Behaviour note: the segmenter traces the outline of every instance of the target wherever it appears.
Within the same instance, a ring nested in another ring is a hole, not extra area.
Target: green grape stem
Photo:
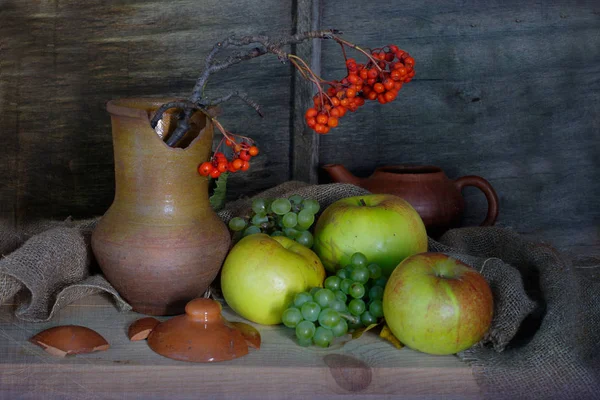
[[[354,324],[358,324],[361,321],[359,316],[355,316],[348,314],[340,312],[338,312],[341,317]]]

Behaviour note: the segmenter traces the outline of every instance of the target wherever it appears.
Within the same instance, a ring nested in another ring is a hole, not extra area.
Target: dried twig
[[[215,44],[206,58],[204,68],[196,82],[191,95],[188,100],[173,102],[162,105],[157,111],[151,122],[153,129],[157,124],[164,112],[171,108],[179,108],[184,111],[183,116],[179,121],[176,129],[167,140],[168,146],[175,146],[179,140],[183,137],[189,128],[189,121],[194,111],[201,110],[208,115],[206,108],[224,102],[235,96],[240,98],[257,111],[260,116],[264,116],[258,104],[250,99],[245,93],[234,92],[212,101],[205,98],[204,90],[210,75],[243,61],[251,59],[270,53],[276,55],[281,62],[287,62],[290,55],[282,49],[287,45],[297,44],[309,39],[339,39],[334,35],[342,33],[336,30],[321,30],[298,33],[291,36],[274,40],[267,36],[262,35],[237,37],[233,36]],[[255,47],[250,50],[232,55],[221,61],[215,59],[218,52],[232,46],[240,47],[257,43],[263,47]]]

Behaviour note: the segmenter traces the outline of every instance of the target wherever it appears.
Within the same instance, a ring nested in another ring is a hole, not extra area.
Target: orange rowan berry
[[[309,118],[314,117],[318,114],[318,112],[316,108],[310,108],[306,111],[305,116],[305,118]]]
[[[377,93],[383,93],[385,90],[385,86],[383,84],[378,82],[373,85],[373,90]]]
[[[316,120],[318,124],[322,124],[323,125],[327,124],[328,118],[327,114],[321,113],[317,115]]]
[[[204,162],[198,167],[198,171],[201,175],[206,176],[208,176],[214,168],[212,164],[209,162]]]

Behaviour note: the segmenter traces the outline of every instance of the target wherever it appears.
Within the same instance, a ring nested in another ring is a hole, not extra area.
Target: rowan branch
[[[191,94],[187,101],[167,103],[158,109],[151,123],[154,128],[166,110],[176,107],[184,110],[184,117],[180,120],[177,128],[169,137],[167,144],[173,147],[183,137],[189,128],[189,119],[194,111],[206,108],[206,104],[214,105],[226,101],[235,96],[240,98],[256,110],[259,115],[263,115],[259,105],[248,98],[245,93],[233,92],[211,102],[206,101],[204,94],[204,89],[210,76],[215,73],[246,60],[252,59],[269,53],[276,55],[282,63],[288,62],[290,54],[283,50],[283,46],[297,44],[309,39],[332,39],[339,40],[336,36],[340,31],[333,29],[303,32],[274,40],[267,36],[261,35],[236,37],[232,36],[215,44],[205,59],[205,65],[195,84]],[[253,44],[258,44],[263,47],[255,47],[248,51],[243,51],[228,57],[220,61],[215,58],[219,52],[233,46],[238,47],[247,46]]]
[[[227,101],[233,97],[238,97],[255,110],[259,115],[259,116],[264,117],[264,114],[259,104],[249,98],[246,93],[235,91],[220,98],[210,101],[209,104],[210,106],[214,106],[222,103]]]

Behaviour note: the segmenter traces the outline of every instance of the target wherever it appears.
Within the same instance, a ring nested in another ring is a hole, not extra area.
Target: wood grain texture
[[[319,136],[305,124],[304,116],[306,105],[311,103],[315,88],[313,84],[305,80],[298,72],[294,70],[293,91],[293,103],[291,115],[292,120],[291,151],[291,178],[310,183],[318,183]],[[296,8],[296,31],[301,32],[321,29],[320,20],[323,5],[321,0],[298,0]],[[316,75],[321,75],[321,40],[313,40],[295,46],[294,53],[306,61]]]
[[[358,176],[368,176],[376,166],[395,164],[431,164],[441,166],[452,179],[472,174],[482,176],[492,183],[500,197],[500,215],[497,223],[548,241],[562,249],[580,251],[598,251],[600,244],[600,210],[597,205],[600,194],[600,37],[600,10],[596,1],[573,2],[557,0],[539,2],[505,1],[438,1],[391,3],[379,0],[366,3],[350,0],[341,14],[333,7],[325,7],[322,24],[345,30],[349,40],[373,47],[394,43],[411,53],[416,60],[416,78],[402,88],[395,103],[386,105],[370,104],[342,121],[336,131],[320,139],[320,163],[344,163]],[[463,221],[467,225],[477,224],[484,218],[486,208],[484,196],[474,188],[464,190],[467,206]],[[331,43],[323,43],[323,77],[340,77],[345,73],[339,51]],[[328,182],[328,177],[321,173],[321,182]],[[365,14],[379,20],[364,19]]]
[[[397,350],[390,344],[369,333],[357,339],[325,349],[300,347],[293,340],[291,330],[281,326],[273,327],[254,325],[261,332],[262,344],[260,351],[252,349],[247,356],[226,362],[206,364],[180,362],[163,357],[151,351],[145,341],[130,342],[127,337],[128,326],[142,315],[133,312],[119,313],[105,297],[93,296],[61,310],[52,322],[43,324],[25,323],[15,319],[9,306],[0,307],[0,398],[57,399],[151,399],[168,397],[174,399],[221,398],[268,399],[273,398],[314,399],[350,398],[371,399],[413,398],[478,399],[480,393],[469,366],[453,356],[432,356],[406,349]],[[111,345],[107,351],[64,358],[54,358],[26,340],[50,326],[77,324],[93,329],[106,338]],[[242,320],[226,308],[223,315],[230,320]]]
[[[78,217],[103,214],[112,201],[114,190],[113,160],[110,121],[104,105],[109,99],[134,96],[188,95],[208,52],[216,42],[232,35],[267,34],[276,36],[289,35],[292,30],[290,3],[273,0],[263,2],[259,8],[251,2],[179,0],[168,3],[146,0],[122,2],[88,1],[9,1],[2,2],[0,16],[0,35],[2,39],[0,119],[2,143],[0,167],[9,172],[0,178],[1,214],[21,223],[24,219]],[[234,198],[244,192],[270,187],[289,178],[290,130],[289,124],[291,67],[280,64],[272,55],[238,65],[216,75],[210,81],[206,91],[216,98],[233,90],[242,90],[263,107],[266,117],[262,119],[244,103],[234,100],[223,107],[222,122],[230,131],[254,137],[264,153],[274,156],[257,158],[250,172],[232,177],[230,196]]]

